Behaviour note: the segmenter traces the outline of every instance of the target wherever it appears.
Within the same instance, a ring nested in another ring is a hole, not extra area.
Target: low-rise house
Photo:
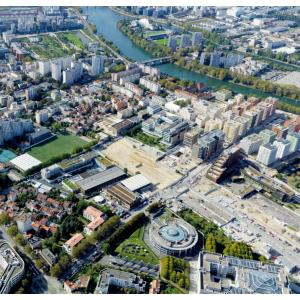
[[[72,253],[73,248],[80,243],[80,241],[85,237],[80,233],[76,233],[76,234],[72,236],[69,240],[65,242],[63,246],[67,253],[71,255]]]

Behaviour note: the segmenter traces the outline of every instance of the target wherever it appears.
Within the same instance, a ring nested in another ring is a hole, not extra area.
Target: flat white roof
[[[140,174],[138,174],[122,181],[121,183],[131,191],[135,191],[144,187],[152,183],[147,179],[147,178]]]
[[[10,163],[17,167],[19,169],[23,171],[26,171],[37,165],[41,164],[41,161],[26,153],[26,154],[21,155],[11,160],[10,159]]]

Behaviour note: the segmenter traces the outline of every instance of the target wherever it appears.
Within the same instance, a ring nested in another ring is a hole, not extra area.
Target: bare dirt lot
[[[140,143],[132,141],[133,140],[127,138],[123,138],[109,146],[104,152],[104,153],[109,159],[113,161],[122,168],[127,168],[128,172],[133,175],[139,172],[152,182],[156,187],[158,189],[162,189],[180,178],[181,176],[174,171],[165,166],[160,165],[154,160],[156,159],[155,154],[148,151],[143,148]]]

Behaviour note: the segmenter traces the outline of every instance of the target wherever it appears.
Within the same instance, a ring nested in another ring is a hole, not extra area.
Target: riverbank
[[[280,97],[284,96],[295,103],[288,103],[297,107],[300,107],[300,91],[297,87],[277,84],[265,81],[259,78],[251,76],[242,76],[223,68],[217,68],[203,65],[195,60],[189,61],[185,58],[188,54],[188,49],[180,49],[172,55],[175,64],[182,68],[199,74],[208,76],[233,84],[270,94],[270,96]],[[127,26],[127,21],[122,20],[118,22],[118,29],[124,34],[133,42],[155,57],[170,55],[170,49],[163,45],[159,45],[150,41],[145,40],[142,36],[135,34],[135,32]]]
[[[89,21],[93,23],[97,26],[97,32],[105,37],[105,39],[111,41],[120,49],[122,54],[129,58],[132,61],[141,61],[148,60],[154,57],[141,47],[132,42],[130,39],[117,28],[118,21],[126,19],[125,17],[113,11],[108,7],[83,7],[82,9],[84,14],[88,16]],[[210,89],[217,90],[225,87],[235,93],[240,93],[246,96],[255,96],[259,98],[266,98],[269,96],[274,96],[274,94],[263,92],[255,89],[224,81],[185,69],[174,64],[164,64],[156,66],[158,67],[162,73],[172,77],[195,82],[200,82],[204,84]],[[295,100],[284,97],[276,96],[280,101],[280,103],[285,103],[294,106],[300,106]],[[104,22],[106,26],[103,26]]]

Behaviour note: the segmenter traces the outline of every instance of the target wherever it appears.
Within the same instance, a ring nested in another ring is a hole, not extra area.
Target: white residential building
[[[257,157],[257,161],[258,161],[267,166],[268,166],[277,160],[276,159],[277,148],[276,146],[269,143],[260,146]]]
[[[277,149],[276,158],[281,159],[288,155],[290,152],[290,148],[291,144],[290,141],[283,139],[279,139],[281,140],[275,140],[273,144],[273,145],[277,147]]]
[[[263,139],[257,134],[252,134],[242,139],[239,145],[244,151],[246,154],[250,154],[258,152],[259,148],[263,143]]]

